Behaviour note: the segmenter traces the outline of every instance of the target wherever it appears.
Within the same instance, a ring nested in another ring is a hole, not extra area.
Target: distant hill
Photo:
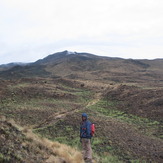
[[[163,82],[163,59],[149,60],[140,60],[126,59],[118,58],[104,57],[91,54],[87,53],[80,53],[74,52],[64,51],[50,55],[31,64],[23,66],[21,65],[15,66],[9,69],[0,72],[0,78],[9,78],[32,77],[58,77],[74,79],[96,80],[100,80],[108,82],[108,81],[112,82],[135,83],[143,83],[148,81],[153,83],[158,84]]]
[[[2,71],[10,69],[16,66],[25,66],[29,64],[29,63],[15,62],[11,63],[5,64],[0,65],[0,71]]]

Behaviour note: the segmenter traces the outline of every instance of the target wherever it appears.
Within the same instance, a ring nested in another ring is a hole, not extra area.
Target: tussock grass
[[[30,130],[26,130],[26,135],[28,139],[32,140],[35,145],[37,146],[41,146],[43,148],[50,150],[53,154],[53,155],[61,157],[63,159],[64,157],[64,160],[68,163],[83,163],[82,156],[82,154],[76,149],[73,148],[64,144],[60,144],[59,142],[53,142],[45,138],[42,138],[32,132],[32,130],[28,129]]]
[[[33,130],[27,130],[26,133],[27,138],[33,141],[33,143],[37,146],[41,146],[41,147],[49,150],[56,156],[58,156],[62,158],[62,161],[64,157],[64,160],[68,163],[83,163],[82,154],[80,152],[73,148],[64,144],[60,144],[59,142],[53,142],[45,138],[41,138],[37,135],[36,135],[31,131]],[[55,157],[54,159],[56,159]],[[51,158],[52,160],[52,157]]]
[[[22,143],[22,146],[28,146],[28,149],[33,151],[35,149],[34,151],[37,151],[37,152],[42,154],[43,155],[47,158],[46,163],[64,163],[62,162],[69,163],[84,163],[81,152],[80,152],[75,148],[73,148],[67,145],[59,143],[60,142],[53,142],[45,138],[41,137],[38,135],[34,134],[30,128],[24,128],[16,124],[14,120],[10,119],[11,120],[7,120],[6,117],[2,116],[1,117],[1,122],[3,121],[7,121],[10,125],[11,126],[22,132],[26,138],[24,143]]]

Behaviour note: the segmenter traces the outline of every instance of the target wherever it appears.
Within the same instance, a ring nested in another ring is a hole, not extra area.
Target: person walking
[[[91,132],[91,123],[88,119],[88,117],[86,113],[82,113],[82,121],[80,127],[80,139],[82,144],[82,148],[83,160],[84,158],[85,162],[90,163],[92,163],[92,155],[91,140],[92,137]]]

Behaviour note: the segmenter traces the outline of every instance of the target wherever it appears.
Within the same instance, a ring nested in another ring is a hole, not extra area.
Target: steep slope
[[[30,130],[23,129],[23,128],[15,124],[15,122],[10,120],[10,121],[6,120],[5,117],[0,116],[0,121],[0,162],[13,163],[13,162],[20,163],[55,163],[83,163],[82,156],[79,152],[72,148],[61,144],[56,142],[52,142],[44,138],[44,139],[36,135]]]

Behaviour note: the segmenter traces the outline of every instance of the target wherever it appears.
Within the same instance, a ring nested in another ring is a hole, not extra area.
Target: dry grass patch
[[[3,115],[0,122],[2,126],[0,129],[1,132],[2,130],[2,136],[0,133],[0,144],[4,145],[3,144],[3,140],[2,142],[1,138],[5,139],[6,145],[5,143],[5,147],[1,148],[0,153],[2,154],[3,158],[4,159],[0,161],[6,161],[7,158],[10,162],[13,161],[22,161],[34,163],[44,163],[84,163],[82,157],[82,155],[78,150],[63,144],[61,144],[57,142],[53,142],[45,138],[43,138],[33,133],[31,129],[25,128],[22,127],[16,124],[15,121],[11,120],[7,120]],[[8,153],[6,156],[6,151],[8,151]],[[10,151],[14,150],[14,152]]]

